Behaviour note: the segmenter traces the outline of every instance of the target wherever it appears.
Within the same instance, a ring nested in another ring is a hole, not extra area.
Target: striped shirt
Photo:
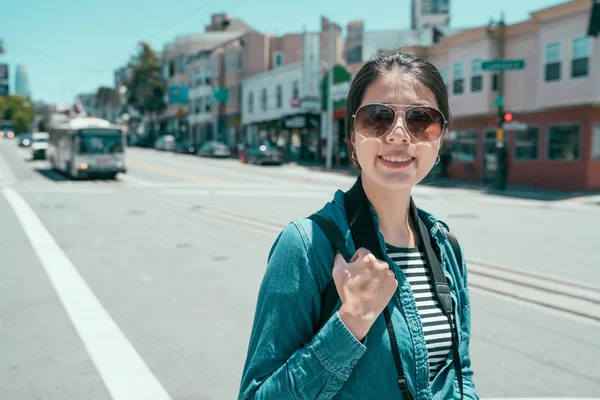
[[[435,295],[432,276],[425,254],[421,248],[398,248],[388,244],[386,249],[389,257],[403,270],[411,287],[423,328],[430,368],[430,381],[432,381],[443,366],[452,349],[452,335],[448,319],[444,314]]]

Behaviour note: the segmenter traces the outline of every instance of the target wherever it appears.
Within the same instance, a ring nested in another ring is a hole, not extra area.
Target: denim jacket
[[[326,236],[315,223],[308,219],[300,219],[291,223],[280,233],[269,253],[267,268],[260,288],[253,327],[239,393],[239,399],[308,399],[402,399],[396,380],[397,374],[383,315],[379,316],[363,341],[358,341],[345,326],[338,314],[339,302],[333,315],[315,335],[314,331],[320,316],[321,296],[332,276],[335,253]],[[434,381],[430,383],[428,356],[422,327],[410,285],[401,269],[386,255],[386,260],[400,284],[389,305],[409,389],[416,399],[459,399],[460,395],[451,353]],[[470,330],[470,308],[466,265],[458,265],[450,244],[440,229],[436,217],[418,208],[419,214],[430,232],[433,247],[439,247],[441,263],[449,283],[455,306],[455,319],[458,325],[459,343],[465,399],[478,399],[473,381],[469,352]],[[317,213],[330,217],[345,235],[349,255],[356,251],[344,209],[344,193],[339,189],[333,199]],[[375,225],[379,233],[378,217],[371,205]],[[380,244],[385,255],[385,240],[379,232]]]

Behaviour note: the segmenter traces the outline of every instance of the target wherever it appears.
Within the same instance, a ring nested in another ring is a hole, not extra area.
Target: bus
[[[48,147],[46,157],[54,169],[64,173],[75,179],[84,178],[105,177],[109,179],[115,179],[118,173],[126,173],[125,157],[126,137],[123,127],[112,123],[106,120],[93,117],[83,116],[72,117],[58,112],[50,117]]]

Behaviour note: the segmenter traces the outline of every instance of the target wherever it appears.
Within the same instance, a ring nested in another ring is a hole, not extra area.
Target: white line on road
[[[74,266],[24,199],[13,188],[3,188],[3,193],[19,220],[32,246],[45,270],[69,317],[86,348],[113,400],[130,400],[134,399],[155,400],[171,400],[169,395],[132,345],[96,297]]]
[[[0,184],[11,184],[17,182],[16,178],[11,169],[6,161],[3,157],[1,153],[0,154]]]

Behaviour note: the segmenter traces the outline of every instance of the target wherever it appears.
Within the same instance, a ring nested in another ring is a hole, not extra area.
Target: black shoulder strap
[[[416,207],[412,198],[411,199],[410,210],[419,238],[426,253],[426,255],[435,284],[434,285],[435,293],[445,315],[450,315],[453,310],[453,305],[449,286],[437,255],[431,243],[431,239],[429,231],[419,215]]]
[[[361,177],[359,176],[356,182],[351,189],[346,192],[344,196],[345,207],[354,242],[357,248],[362,247],[370,251],[377,258],[381,260],[385,259],[384,254],[379,242],[378,235],[373,219],[373,215],[369,206],[369,202],[362,185]],[[402,396],[403,400],[412,400],[415,399],[409,389],[400,356],[398,342],[393,324],[391,318],[389,307],[386,307],[383,312],[390,341],[391,349],[397,372],[397,383]]]
[[[338,226],[332,221],[328,217],[316,214],[312,214],[307,218],[316,223],[325,234],[335,250],[339,251],[346,261],[351,260],[348,255],[344,237]],[[339,299],[339,295],[336,288],[334,280],[331,278],[322,296],[319,320],[315,330],[315,333],[319,331],[331,316]]]
[[[463,263],[462,255],[459,243],[456,237],[452,232],[448,230],[444,224],[438,223],[439,227],[448,240],[453,250],[456,259],[460,268],[462,269]]]

